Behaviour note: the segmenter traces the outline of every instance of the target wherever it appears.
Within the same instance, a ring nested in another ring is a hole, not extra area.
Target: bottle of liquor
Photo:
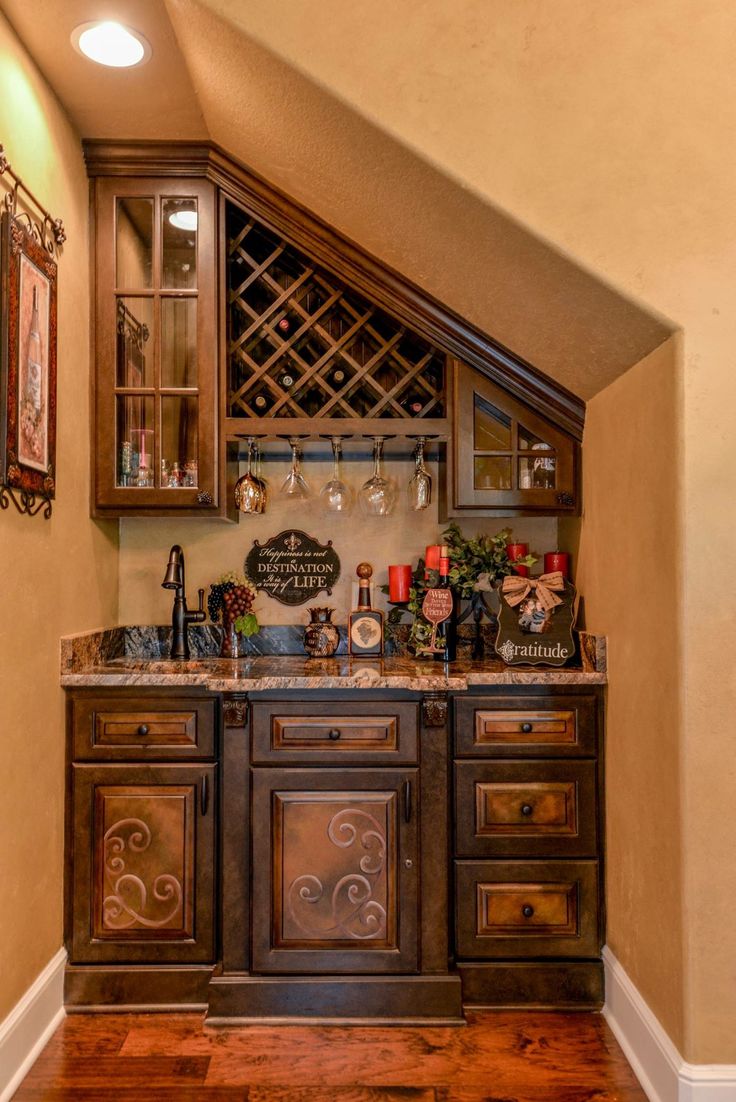
[[[357,609],[350,612],[348,618],[348,652],[353,657],[367,656],[372,657],[380,657],[383,652],[383,612],[371,608],[370,581],[373,571],[371,564],[363,562],[358,565],[356,572],[359,579],[359,593]]]
[[[457,602],[454,592],[450,586],[449,575],[450,567],[449,550],[445,545],[440,548],[439,569],[439,589],[451,595],[451,607],[448,617],[437,624],[436,643],[438,650],[434,655],[435,660],[448,662],[456,660],[457,648]]]

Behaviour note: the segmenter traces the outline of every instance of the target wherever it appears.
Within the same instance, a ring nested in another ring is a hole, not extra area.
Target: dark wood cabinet
[[[446,476],[441,511],[447,517],[478,516],[501,516],[519,514],[574,514],[578,509],[578,478],[579,446],[575,439],[530,405],[526,405],[480,372],[454,360],[452,376],[452,437],[448,449]]]
[[[601,696],[584,689],[521,687],[461,696],[455,699],[455,818],[454,869],[457,960],[466,1001],[492,1005],[514,1004],[596,1006],[603,1000],[601,952],[604,930],[603,902]],[[559,970],[559,960],[570,962],[570,984]]]
[[[255,971],[327,973],[379,973],[416,971],[418,963],[418,888],[417,769],[263,769],[254,773],[253,794],[253,868],[259,871],[253,882],[253,967]]]
[[[96,176],[93,182],[95,222],[93,362],[95,366],[94,508],[101,515],[180,515],[217,513],[219,497],[217,439],[219,393],[217,339],[216,193],[212,182],[195,178]]]
[[[215,765],[73,765],[72,810],[74,845],[71,885],[73,895],[70,958],[73,963],[110,962],[165,962],[188,963],[214,960],[214,915]]]

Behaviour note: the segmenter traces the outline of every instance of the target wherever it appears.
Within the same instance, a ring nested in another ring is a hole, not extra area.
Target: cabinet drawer
[[[561,757],[594,755],[596,751],[596,699],[592,696],[516,697],[458,699],[455,703],[455,726],[456,754],[461,757],[519,757],[530,756]]]
[[[569,857],[574,856],[595,857],[597,842],[596,817],[596,767],[593,761],[552,761],[514,762],[458,762],[455,767],[456,847],[457,857],[548,856]]]
[[[456,862],[457,952],[459,957],[470,959],[492,959],[538,957],[596,957],[600,950],[598,911],[598,874],[596,861],[532,862],[478,862]]]
[[[290,761],[315,763],[364,760],[389,762],[414,763],[417,759],[418,704],[414,702],[378,701],[303,703],[255,703],[252,710],[253,762],[258,763]]]
[[[154,759],[179,759],[213,757],[215,747],[215,700],[182,697],[76,697],[73,702],[73,753],[76,760],[131,760],[143,757]]]

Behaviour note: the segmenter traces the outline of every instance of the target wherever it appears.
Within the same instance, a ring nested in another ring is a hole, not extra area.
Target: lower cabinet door
[[[74,765],[71,826],[73,855],[69,905],[70,925],[70,957],[72,962],[157,963],[203,963],[214,959],[215,765],[126,765]]]
[[[325,973],[359,973],[414,972],[418,967],[418,881],[417,770],[363,769],[254,769],[253,786],[253,971],[260,972]]]

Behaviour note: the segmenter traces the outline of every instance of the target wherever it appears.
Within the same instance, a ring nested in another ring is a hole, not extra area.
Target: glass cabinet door
[[[501,515],[511,512],[573,512],[576,505],[575,466],[577,445],[573,439],[510,396],[479,372],[460,363],[456,363],[454,373],[454,420],[452,474],[452,511],[462,510]]]
[[[96,424],[97,507],[102,511],[139,512],[199,511],[216,508],[216,358],[214,188],[204,180],[120,179],[97,179]]]

